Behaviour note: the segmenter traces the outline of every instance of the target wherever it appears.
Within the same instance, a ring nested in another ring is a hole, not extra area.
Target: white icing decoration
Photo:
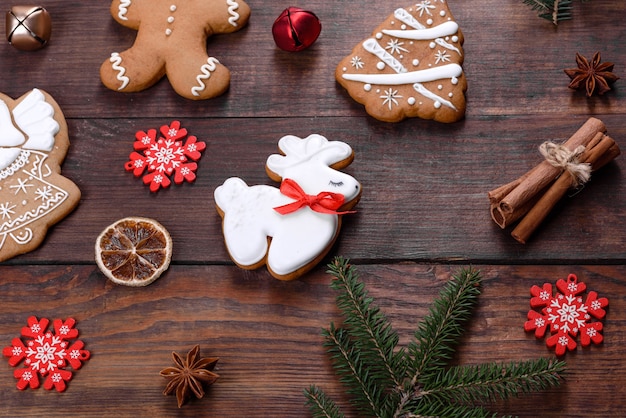
[[[458,36],[454,36],[450,39],[452,39],[452,42],[458,42],[459,40]]]
[[[407,103],[410,105],[414,105],[416,103],[416,99],[414,97],[410,97],[407,99]]]
[[[431,19],[429,19],[426,21],[427,25],[431,25],[433,24],[433,20]]]
[[[419,60],[417,59],[413,59],[412,64],[414,66],[418,66],[419,64]]]
[[[412,86],[417,92],[426,97],[434,101],[434,107],[438,109],[440,108],[442,104],[446,105],[456,111],[456,107],[450,102],[444,99],[433,93],[427,89],[420,83],[416,83]]]
[[[369,91],[367,92],[371,91],[372,87],[371,84],[367,84],[366,82],[363,87],[365,91]]]
[[[168,23],[173,23],[175,19],[174,18],[173,16],[169,16],[167,20]]]
[[[173,31],[169,28],[168,27],[165,31],[165,35],[168,36],[170,36],[172,32]]]
[[[177,6],[175,5],[171,5],[170,7],[170,11],[173,12],[175,12],[177,8]]]
[[[416,29],[425,29],[425,27],[418,21],[406,10],[402,8],[394,10],[394,16],[406,24]]]
[[[379,70],[383,70],[385,67],[385,63],[383,62],[378,62],[376,65],[377,69]]]
[[[431,42],[429,45],[430,48],[433,49],[437,46],[436,45],[435,42]]]
[[[375,55],[382,61],[388,65],[392,68],[397,72],[405,72],[407,71],[398,60],[397,60],[380,46],[375,39],[369,38],[363,42],[363,46],[365,50]]]
[[[342,77],[347,80],[356,81],[373,84],[384,85],[396,85],[418,83],[433,81],[446,78],[459,77],[462,73],[462,67],[457,64],[447,64],[438,67],[414,71],[395,74],[343,74]]]
[[[357,70],[363,69],[365,64],[359,56],[354,56],[351,60],[351,66],[355,68]],[[348,70],[347,69],[346,70],[344,66],[344,71]]]
[[[126,16],[127,11],[128,13],[128,8],[131,4],[131,0],[120,0],[120,4],[118,6],[118,18],[122,20],[129,20]]]
[[[454,50],[456,52],[460,55],[461,55],[461,51],[449,43],[440,38],[436,38],[434,42],[448,49]]]
[[[51,104],[45,101],[45,97],[41,91],[37,89],[33,89],[13,110],[13,117],[17,126],[27,135],[28,139],[21,147],[25,149],[44,151],[51,152],[54,146],[54,137],[58,132],[60,128],[58,123],[54,119],[54,109]]]
[[[441,12],[439,13],[441,17],[444,17],[446,14],[445,10],[441,10],[443,11],[439,11]]]
[[[458,78],[456,77],[452,77],[451,79],[451,83],[454,85],[458,84]]]
[[[127,69],[121,66],[122,59],[119,53],[115,52],[111,54],[110,61],[112,64],[112,69],[118,72],[116,76],[117,80],[122,83],[118,90],[123,90],[127,86],[130,81],[128,77],[124,75]]]
[[[13,125],[9,109],[8,108],[4,101],[0,100],[0,131],[2,134],[0,137],[0,146],[11,147],[17,146],[22,144],[25,140],[24,135],[17,129]]]
[[[382,39],[383,34],[379,32],[375,35],[376,39],[380,39],[378,40]]]
[[[438,38],[442,38],[446,36],[455,34],[459,28],[457,22],[449,21],[431,28],[411,30],[383,30],[382,32],[387,35],[398,38],[417,40],[426,40]]]
[[[339,229],[338,215],[317,213],[307,207],[285,215],[279,214],[274,208],[295,201],[279,192],[278,188],[265,185],[248,186],[241,178],[234,177],[227,180],[214,191],[215,202],[223,214],[223,231],[226,245],[231,258],[240,266],[255,266],[265,261],[269,270],[279,276],[289,275],[308,265],[322,254],[335,239]],[[345,173],[332,169],[331,165],[351,157],[353,149],[341,141],[329,141],[321,135],[315,134],[303,139],[289,135],[280,139],[279,148],[285,155],[273,154],[267,160],[266,167],[284,179],[293,179],[307,194],[314,195],[326,191],[343,194],[346,202],[352,201],[360,194],[361,186],[357,180]]]
[[[422,16],[425,11],[427,15],[432,15],[430,11],[430,9],[435,9],[435,6],[431,5],[429,0],[424,0],[420,3],[416,4],[416,10],[420,12],[420,17]]]
[[[238,26],[237,20],[241,17],[240,16],[236,11],[239,7],[238,3],[234,0],[228,0],[226,1],[229,6],[228,8],[228,12],[230,16],[228,20],[229,23],[233,26]]]
[[[439,84],[437,87],[438,90],[442,90],[443,89],[443,85]]]
[[[200,74],[196,78],[197,86],[192,87],[191,92],[194,96],[199,96],[201,91],[203,91],[206,87],[204,81],[210,78],[211,72],[215,71],[219,62],[215,57],[209,57],[206,64],[202,65],[200,68]]]

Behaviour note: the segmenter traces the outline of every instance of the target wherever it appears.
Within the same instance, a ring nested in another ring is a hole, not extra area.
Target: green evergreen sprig
[[[435,301],[427,316],[420,323],[412,341],[405,347],[398,347],[399,337],[384,314],[374,303],[373,298],[369,296],[354,267],[345,259],[339,257],[333,260],[327,272],[333,276],[331,287],[338,292],[337,305],[345,318],[343,326],[338,327],[332,322],[328,329],[323,330],[324,344],[331,356],[335,370],[351,397],[353,405],[362,415],[385,418],[434,417],[487,417],[493,414],[482,406],[493,401],[558,386],[566,363],[551,359],[538,359],[505,364],[491,363],[467,366],[449,366],[465,324],[469,321],[480,292],[481,275],[475,269],[463,269],[449,281]],[[313,385],[305,390],[306,402],[314,418],[344,418],[339,407],[318,387]]]
[[[570,20],[572,17],[572,0],[523,0],[524,3],[530,6],[534,10],[538,12],[538,16],[544,19],[551,21],[554,25],[558,25],[559,22],[565,20]],[[580,0],[583,1],[590,1],[588,0]]]

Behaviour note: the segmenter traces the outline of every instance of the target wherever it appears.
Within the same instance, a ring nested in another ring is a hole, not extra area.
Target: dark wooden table
[[[0,366],[0,413],[4,416],[243,416],[308,417],[302,389],[317,383],[354,416],[323,347],[320,328],[341,320],[324,266],[335,255],[348,256],[357,267],[371,294],[391,319],[404,345],[446,281],[460,268],[471,264],[482,271],[484,282],[477,311],[462,340],[456,362],[464,364],[555,356],[541,341],[523,331],[532,285],[555,281],[572,273],[610,301],[604,329],[605,343],[566,354],[568,369],[563,387],[501,403],[493,411],[528,417],[622,416],[626,407],[626,194],[624,155],[595,175],[582,191],[562,203],[526,246],[520,244],[491,222],[486,192],[522,174],[541,160],[536,148],[543,140],[568,138],[591,114],[605,122],[611,136],[626,148],[626,5],[619,1],[574,2],[574,19],[557,26],[540,19],[520,0],[449,1],[465,35],[465,70],[469,85],[466,118],[458,123],[445,124],[415,119],[393,124],[375,121],[334,81],[335,64],[395,8],[408,4],[365,0],[357,3],[313,0],[300,5],[316,12],[323,24],[322,35],[311,49],[294,55],[277,49],[270,34],[273,21],[290,2],[249,0],[253,13],[248,27],[237,33],[211,38],[208,49],[233,71],[230,91],[218,98],[197,103],[178,97],[166,81],[138,94],[122,94],[108,90],[99,81],[98,68],[111,52],[131,46],[136,33],[115,23],[109,14],[109,1],[50,1],[44,2],[53,19],[53,39],[47,48],[33,53],[19,52],[5,42],[0,43],[0,91],[15,98],[35,87],[46,90],[57,100],[66,115],[72,144],[62,172],[80,187],[83,198],[74,212],[50,231],[40,249],[0,264],[0,344],[9,345],[30,315],[49,318],[76,318],[81,337],[93,357],[75,375],[64,394],[42,389],[19,391],[5,357]],[[310,273],[293,282],[275,281],[265,270],[245,271],[233,266],[224,247],[220,219],[214,208],[213,190],[227,178],[236,175],[250,184],[273,184],[265,175],[264,163],[284,134],[307,136],[313,132],[347,142],[355,149],[356,159],[346,171],[358,178],[365,188],[356,214],[345,218],[341,236],[327,258]],[[124,216],[151,216],[166,225],[174,240],[173,264],[159,280],[144,289],[119,286],[107,281],[94,264],[94,240],[105,226]],[[195,135],[209,144],[199,164],[197,181],[153,193],[124,169],[136,131],[168,123],[177,118]],[[199,343],[204,356],[218,356],[220,378],[201,401],[192,401],[179,410],[174,398],[161,395],[166,382],[157,372],[169,364],[171,351],[184,352]],[[566,87],[569,81],[562,69],[575,66],[576,51],[590,57],[595,51],[616,64],[615,72],[623,77],[606,96],[590,98]]]

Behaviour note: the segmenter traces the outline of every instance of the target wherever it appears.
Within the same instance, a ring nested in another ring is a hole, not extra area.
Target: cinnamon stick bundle
[[[545,142],[542,147],[550,149],[555,148],[556,158],[547,155],[545,160],[517,179],[488,192],[492,219],[503,229],[521,219],[511,235],[519,242],[525,243],[558,202],[569,189],[587,181],[589,173],[597,170],[610,162],[620,154],[620,149],[613,139],[606,134],[606,127],[599,119],[589,118],[581,128],[564,143],[557,146]]]

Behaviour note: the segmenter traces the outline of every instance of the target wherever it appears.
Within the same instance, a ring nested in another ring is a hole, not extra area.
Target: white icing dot
[[[171,5],[170,7],[170,11],[172,12],[176,11],[177,8],[176,5]]]
[[[459,39],[458,36],[457,37],[456,35],[452,37],[452,41],[454,42],[458,42]]]
[[[431,42],[429,45],[430,48],[433,49],[437,46],[436,45],[435,42]]]
[[[453,93],[451,91],[448,95],[448,97],[452,98],[453,97]]]
[[[172,31],[172,30],[168,28],[168,29],[165,30],[165,32],[166,36],[167,36],[171,35]]]
[[[412,41],[410,41],[409,44],[412,45],[415,43]]]
[[[344,72],[348,70],[347,69],[346,67],[342,67],[344,68],[342,69]]]
[[[423,103],[424,102],[419,102],[420,107]]]
[[[454,85],[458,84],[458,78],[454,77],[451,78],[451,83]]]
[[[402,24],[401,27],[402,30],[405,30],[406,29],[406,25],[404,24]]]
[[[445,16],[446,14],[445,10],[441,10],[443,11],[439,11],[441,12],[439,13],[441,17]]]
[[[384,36],[383,35],[381,32],[377,32],[379,33],[376,33],[375,37],[377,38],[375,39],[380,39]]]
[[[443,89],[443,85],[440,84],[437,86],[438,90],[442,90]]]
[[[174,18],[173,16],[169,16],[167,20],[169,22],[167,23],[172,23],[174,22]]]
[[[433,20],[431,19],[429,19],[425,22],[429,25],[432,25],[433,24]]]
[[[382,62],[378,62],[376,66],[378,70],[383,70],[385,67],[385,63],[381,61]]]
[[[434,107],[437,109],[439,109],[441,107],[441,103],[439,101],[435,101],[434,103]]]
[[[391,21],[390,23],[391,25],[395,25],[395,21]]]
[[[22,206],[23,204],[24,206],[28,204],[29,203],[25,200],[23,200],[22,202]]]
[[[412,64],[414,66],[418,66],[419,64],[419,60],[417,59],[413,59]]]
[[[376,89],[376,92],[377,94],[380,93],[380,89]]]
[[[409,97],[407,100],[408,104],[410,105],[414,105],[416,103],[416,99],[413,97]]]
[[[364,84],[364,90],[369,92],[369,90],[370,92],[372,87],[371,84]]]
[[[405,57],[401,54],[400,56],[399,54],[399,58],[402,59]]]

